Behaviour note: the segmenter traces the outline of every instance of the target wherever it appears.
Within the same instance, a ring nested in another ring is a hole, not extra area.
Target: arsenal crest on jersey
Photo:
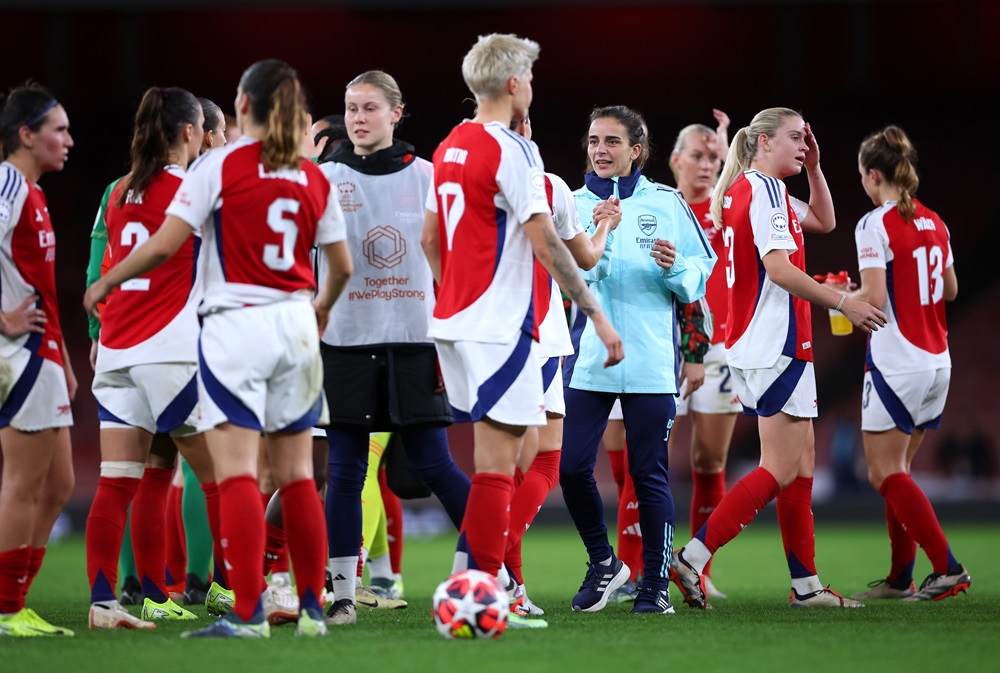
[[[647,236],[651,235],[657,229],[657,221],[655,216],[651,215],[640,215],[638,218],[638,224],[642,232]]]

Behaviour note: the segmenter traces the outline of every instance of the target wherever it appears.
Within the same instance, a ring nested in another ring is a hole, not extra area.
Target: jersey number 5
[[[297,200],[285,198],[278,198],[268,207],[267,222],[268,226],[275,232],[283,236],[281,245],[271,244],[264,245],[263,261],[268,268],[278,271],[288,271],[295,265],[294,251],[298,233],[297,223],[285,215],[295,215],[299,212],[300,204]]]
[[[944,256],[942,250],[939,246],[921,246],[913,251],[912,255],[916,261],[917,267],[919,292],[921,305],[936,304],[942,299],[944,290],[943,275]]]
[[[464,213],[464,192],[460,183],[446,182],[440,185],[437,191],[439,198],[439,208],[444,218],[448,250],[452,250],[452,243],[455,231]]]

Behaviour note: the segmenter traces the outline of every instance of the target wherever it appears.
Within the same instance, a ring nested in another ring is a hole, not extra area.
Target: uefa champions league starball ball
[[[438,586],[432,599],[432,612],[438,631],[448,639],[498,638],[506,628],[509,609],[509,601],[506,592],[500,585],[496,577],[478,570],[466,570],[455,574]]]

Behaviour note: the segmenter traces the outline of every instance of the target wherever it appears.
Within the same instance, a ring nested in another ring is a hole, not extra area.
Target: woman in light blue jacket
[[[565,500],[590,557],[587,575],[573,602],[573,610],[594,611],[604,608],[611,593],[629,578],[629,569],[615,556],[608,540],[602,503],[593,474],[598,446],[615,399],[621,398],[629,453],[629,468],[638,496],[644,553],[644,584],[634,603],[633,613],[673,613],[667,590],[674,524],[674,508],[667,475],[667,441],[675,414],[677,338],[673,313],[674,299],[687,303],[701,298],[716,258],[698,223],[678,191],[649,181],[640,172],[649,152],[646,125],[641,115],[622,105],[593,110],[586,145],[592,171],[585,176],[586,186],[574,193],[582,222],[600,221],[608,204],[620,204],[623,216],[617,231],[610,233],[602,260],[585,275],[603,310],[621,336],[630,357],[614,367],[603,369],[602,344],[589,323],[582,334],[578,356],[566,392],[566,410],[560,480]]]

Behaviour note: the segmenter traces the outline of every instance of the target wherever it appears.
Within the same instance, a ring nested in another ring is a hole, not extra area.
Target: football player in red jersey
[[[434,153],[434,181],[428,196],[422,243],[440,289],[429,332],[435,342],[455,419],[474,422],[476,464],[453,570],[474,567],[496,575],[503,562],[514,471],[527,426],[546,425],[541,372],[535,355],[538,335],[532,296],[533,268],[535,255],[594,324],[607,350],[606,367],[618,363],[624,355],[620,339],[582,281],[575,263],[553,227],[544,187],[544,171],[536,146],[510,131],[511,120],[526,117],[532,100],[532,66],[539,52],[538,43],[512,35],[483,35],[463,59],[462,74],[478,105],[476,117],[457,125]]]
[[[152,619],[195,619],[195,615],[176,605],[168,595],[164,573],[166,554],[164,514],[173,468],[145,466],[155,433],[169,433],[202,483],[212,482],[211,460],[197,427],[197,304],[200,299],[195,271],[196,246],[193,237],[165,264],[111,293],[101,312],[102,323],[93,386],[101,423],[102,473],[87,522],[88,576],[91,588],[90,629],[153,628]],[[104,218],[108,239],[107,258],[112,265],[120,261],[157,231],[191,161],[197,158],[202,147],[204,119],[201,104],[192,94],[180,88],[150,88],[137,108],[131,152],[131,171],[114,188]],[[130,504],[135,557],[144,596],[141,621],[120,607],[115,592],[118,559]]]
[[[66,111],[46,88],[31,83],[13,89],[7,97],[0,96],[0,144],[5,162],[0,165],[0,281],[3,287],[0,303],[0,441],[4,460],[0,504],[0,636],[74,635],[71,630],[50,625],[24,604],[27,592],[42,563],[50,531],[71,494],[74,482],[69,429],[73,422],[70,404],[76,393],[77,383],[61,333],[55,283],[55,238],[44,194],[37,183],[44,173],[63,170],[73,143]]]
[[[870,482],[884,498],[891,549],[891,565],[889,575],[858,596],[865,598],[892,598],[910,601],[939,600],[968,590],[972,578],[953,555],[929,500],[910,476],[910,465],[927,429],[939,427],[949,385],[951,369],[944,301],[954,301],[958,288],[948,230],[941,218],[914,197],[920,183],[915,168],[916,150],[901,128],[891,125],[863,140],[858,155],[863,189],[876,207],[859,221],[855,232],[862,286],[854,296],[880,307],[890,317],[887,328],[871,335],[868,346],[862,403],[862,430]],[[924,550],[934,567],[918,591],[911,580],[917,544]]]
[[[311,428],[327,420],[318,343],[331,309],[352,271],[343,218],[331,185],[316,166],[299,154],[305,116],[304,95],[296,71],[282,61],[265,60],[248,67],[240,80],[235,103],[242,139],[207,154],[194,165],[177,192],[159,231],[88,290],[84,303],[88,311],[115,286],[150,271],[178,251],[194,230],[203,232],[204,249],[199,260],[205,286],[200,310],[203,320],[199,343],[199,428],[205,430],[218,484],[220,528],[230,586],[235,594],[235,608],[212,626],[185,634],[189,637],[268,637],[270,632],[260,601],[264,585],[261,573],[265,542],[263,509],[256,481],[259,435],[266,431],[270,464],[281,492],[289,552],[296,574],[300,603],[298,635],[326,635],[320,598],[324,588],[325,522],[313,480]],[[331,269],[318,295],[309,254],[312,245],[320,245]]]
[[[793,110],[772,107],[761,112],[735,135],[711,210],[715,226],[722,230],[726,246],[725,272],[730,294],[726,341],[728,362],[736,391],[746,412],[757,415],[761,442],[761,465],[731,489],[690,542],[673,555],[671,574],[690,607],[707,608],[702,572],[716,550],[738,535],[766,504],[777,497],[779,523],[792,581],[791,606],[861,607],[859,602],[844,598],[821,584],[816,571],[811,501],[814,446],[812,419],[817,413],[809,303],[842,311],[849,320],[869,332],[885,326],[886,317],[880,310],[813,281],[804,271],[803,231],[824,232],[835,228],[833,205],[819,162],[819,147],[808,124]],[[791,200],[782,179],[801,172],[805,168],[810,184],[810,204]]]

